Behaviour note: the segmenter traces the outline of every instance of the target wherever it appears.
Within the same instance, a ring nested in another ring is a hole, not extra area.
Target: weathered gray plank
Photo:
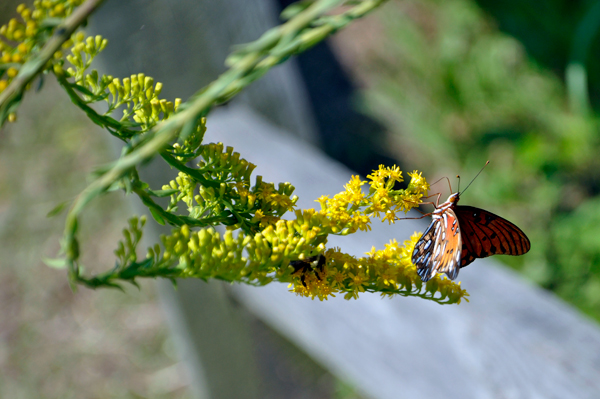
[[[234,292],[255,314],[285,335],[340,377],[349,379],[368,395],[375,398],[525,398],[600,398],[600,328],[552,295],[526,283],[511,271],[497,266],[493,260],[484,259],[462,270],[459,278],[471,294],[470,302],[452,306],[443,306],[411,298],[382,299],[375,295],[363,295],[360,300],[349,302],[339,298],[325,302],[313,301],[290,294],[284,285],[276,284],[261,288],[234,286]],[[335,194],[349,180],[351,172],[265,122],[246,109],[235,107],[210,116],[206,141],[221,141],[232,146],[250,161],[258,165],[255,173],[263,175],[266,181],[289,181],[295,183],[302,207],[319,206],[312,201],[323,194]],[[331,241],[353,255],[361,255],[374,245],[380,248],[391,238],[405,239],[416,230],[423,230],[428,222],[406,220],[391,227],[377,223],[371,233]]]

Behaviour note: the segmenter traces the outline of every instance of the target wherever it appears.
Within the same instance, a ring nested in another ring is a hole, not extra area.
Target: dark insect
[[[416,265],[418,274],[425,283],[437,273],[444,273],[453,281],[458,275],[460,268],[467,266],[477,258],[482,258],[497,254],[516,255],[523,255],[530,250],[530,241],[523,231],[512,223],[490,212],[474,207],[457,205],[460,193],[451,194],[446,202],[436,207],[432,214],[432,222],[416,244],[412,256],[412,262]]]
[[[326,258],[323,254],[319,254],[308,258],[304,260],[295,260],[290,262],[290,266],[294,267],[294,272],[291,274],[299,274],[302,285],[306,288],[306,283],[305,281],[307,273],[313,273],[319,280],[321,279],[320,275],[323,271],[326,262]]]

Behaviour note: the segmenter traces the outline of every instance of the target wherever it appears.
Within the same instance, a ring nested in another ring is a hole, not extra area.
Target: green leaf
[[[266,32],[258,39],[252,42],[233,46],[233,52],[226,58],[225,63],[229,68],[241,60],[248,54],[254,52],[263,52],[268,50],[276,45],[280,38],[280,34],[278,28],[272,28]]]
[[[193,132],[195,132],[198,125],[198,122],[200,118],[192,118],[184,125],[179,135],[179,137],[182,142],[186,140]]]
[[[157,223],[162,224],[160,225],[165,225],[165,221],[160,213],[156,210],[152,208],[149,208],[151,214]]]
[[[161,198],[163,197],[167,197],[178,192],[178,190],[176,189],[167,189],[165,190],[147,190],[148,194],[152,195],[153,196]]]
[[[69,203],[69,201],[64,201],[55,206],[54,208],[47,213],[46,217],[48,217],[48,218],[56,216],[62,212]]]
[[[47,258],[43,257],[42,260],[47,266],[57,269],[65,269],[67,266],[66,260],[63,258]]]
[[[294,17],[314,3],[314,0],[302,0],[304,1],[299,1],[292,4],[287,7],[281,12],[280,16],[282,20],[288,20]]]
[[[71,84],[71,87],[75,90],[80,92],[85,95],[92,97],[96,96],[95,95],[85,87],[78,84]]]

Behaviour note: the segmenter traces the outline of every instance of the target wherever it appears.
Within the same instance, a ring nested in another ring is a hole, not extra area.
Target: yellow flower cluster
[[[398,167],[386,168],[382,166],[369,177],[369,193],[362,192],[363,181],[354,176],[342,192],[331,198],[321,198],[322,210],[295,210],[295,219],[283,220],[273,216],[267,220],[263,209],[256,210],[253,221],[260,220],[262,229],[255,233],[241,230],[236,237],[230,229],[222,236],[212,228],[192,232],[187,226],[175,229],[171,235],[163,238],[165,262],[177,262],[181,277],[213,278],[262,285],[274,280],[290,283],[292,291],[300,295],[323,300],[342,292],[346,299],[357,298],[361,292],[378,292],[384,295],[416,296],[442,303],[458,303],[468,295],[458,284],[438,275],[425,284],[421,281],[411,260],[411,254],[421,234],[415,234],[401,246],[394,239],[381,250],[373,250],[364,257],[358,259],[337,249],[326,249],[328,233],[344,235],[362,229],[368,229],[373,215],[391,223],[395,221],[395,213],[417,206],[429,187],[419,172],[409,173],[411,180],[406,189],[394,189],[395,184],[403,180]],[[294,204],[273,196],[272,186],[266,186],[258,179],[253,191],[255,200],[291,208]],[[149,256],[159,257],[156,247]]]
[[[90,67],[93,60],[102,50],[104,50],[108,43],[107,39],[102,38],[102,36],[98,35],[94,37],[86,37],[83,32],[77,32],[67,44],[71,47],[71,54],[66,55],[66,60],[75,67],[66,68],[70,77],[74,78],[75,82],[79,84],[90,83],[97,83],[92,81],[91,77],[85,78],[85,71]],[[55,71],[61,66],[57,64]]]
[[[19,5],[16,9],[21,19],[11,18],[8,23],[0,27],[0,91],[1,93],[18,73],[21,67],[28,59],[33,52],[37,50],[52,33],[43,22],[48,18],[64,18],[72,13],[73,9],[81,4],[84,0],[35,0],[32,9],[23,4]],[[54,58],[60,58],[62,54],[58,51]],[[71,43],[65,43],[65,48],[70,47]],[[49,63],[48,67],[53,66]]]
[[[421,234],[415,234],[401,246],[393,239],[382,251],[374,249],[365,257],[357,259],[336,249],[329,249],[323,253],[327,261],[322,270],[304,269],[297,272],[293,277],[292,291],[300,295],[324,300],[338,292],[343,293],[346,299],[357,298],[360,292],[379,292],[383,295],[393,295],[418,296],[435,300],[442,303],[457,303],[468,294],[457,284],[440,276],[424,285],[411,261],[411,255]],[[403,181],[402,174],[398,167],[381,167],[368,176],[369,193],[362,192],[362,186],[367,183],[354,175],[343,191],[332,198],[322,197],[318,200],[323,208],[319,213],[327,218],[319,223],[330,228],[330,233],[349,234],[359,230],[369,230],[372,215],[393,224],[399,212],[407,212],[420,204],[422,198],[429,191],[429,185],[419,172],[408,173],[411,179],[406,189],[395,189],[395,185]]]
[[[402,173],[397,166],[387,167],[380,165],[378,170],[367,176],[369,180],[369,190],[367,194],[362,191],[362,186],[368,182],[361,181],[359,176],[353,176],[350,182],[344,186],[345,190],[331,198],[324,196],[316,200],[322,205],[321,213],[330,219],[330,232],[336,234],[351,234],[359,230],[365,231],[370,230],[371,217],[374,216],[393,224],[397,218],[396,214],[400,211],[407,212],[420,204],[420,199],[429,191],[429,186],[423,177],[418,172],[408,173],[412,180],[406,189],[395,189],[395,184],[403,182]]]
[[[392,240],[381,250],[372,249],[365,257],[357,258],[341,252],[337,249],[329,249],[324,254],[327,262],[322,271],[306,273],[301,283],[294,281],[292,291],[299,295],[323,300],[337,292],[344,293],[344,299],[357,299],[360,293],[367,292],[378,292],[383,296],[399,295],[404,296],[416,296],[433,300],[440,303],[460,303],[462,299],[467,297],[468,293],[460,287],[460,284],[438,275],[424,285],[411,261],[412,250],[422,234],[416,233],[401,246],[396,240]]]
[[[280,220],[254,235],[248,235],[241,231],[235,238],[232,230],[227,230],[222,236],[212,228],[203,229],[192,232],[187,225],[174,230],[172,234],[162,239],[165,249],[163,257],[166,261],[173,260],[178,262],[181,273],[179,277],[214,278],[260,285],[268,283],[274,279],[280,280],[284,277],[289,282],[291,271],[286,268],[289,262],[304,253],[312,251],[314,247],[311,243],[318,234],[319,229],[316,225],[309,229],[309,219],[302,224],[297,219],[292,221]],[[324,243],[316,249],[324,251]]]
[[[121,122],[131,119],[138,124],[142,132],[148,131],[160,121],[166,119],[176,111],[182,100],[177,99],[173,102],[158,98],[162,89],[162,83],[158,82],[155,83],[153,78],[141,73],[135,74],[121,80],[108,75],[100,76],[95,69],[88,73],[87,69],[91,66],[93,59],[107,46],[107,40],[99,35],[87,38],[83,32],[79,32],[73,36],[71,52],[65,59],[73,66],[64,70],[62,64],[58,63],[54,65],[54,72],[58,75],[63,75],[74,80],[74,84],[78,85],[89,91],[90,95],[83,92],[82,97],[86,103],[94,102],[101,99],[107,102],[108,108],[103,115],[109,115],[116,109],[124,106]]]

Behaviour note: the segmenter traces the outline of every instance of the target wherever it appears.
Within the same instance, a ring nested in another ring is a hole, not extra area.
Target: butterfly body
[[[427,281],[438,273],[444,273],[453,281],[458,275],[460,268],[467,266],[477,258],[482,258],[496,254],[521,255],[528,252],[530,248],[530,242],[525,233],[512,223],[490,212],[474,207],[457,205],[460,196],[458,192],[452,194],[445,203],[441,204],[431,213],[432,221],[430,225],[416,244],[412,256],[412,261],[417,267],[417,272],[423,281]]]

